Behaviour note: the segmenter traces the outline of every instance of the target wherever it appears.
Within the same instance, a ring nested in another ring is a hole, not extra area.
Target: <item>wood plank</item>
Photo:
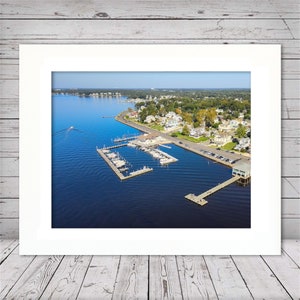
[[[3,79],[18,79],[19,75],[19,61],[15,59],[0,59],[0,67],[1,65],[0,72],[0,78]]]
[[[299,120],[282,120],[281,125],[282,129],[281,131],[282,137],[298,138],[300,137],[300,133]]]
[[[10,299],[6,297],[7,294],[10,290],[16,283],[28,267],[33,260],[35,256],[20,256],[19,253],[19,247],[16,247],[14,250],[8,257],[0,266],[0,273],[1,277],[0,286],[0,299]]]
[[[282,172],[281,176],[284,177],[300,177],[300,158],[282,158]]]
[[[298,99],[299,101],[300,93],[300,81],[298,80],[292,79],[294,80],[282,80],[282,91],[281,89],[282,98],[291,99]]]
[[[114,0],[109,2],[104,1],[100,4],[95,1],[89,1],[84,5],[78,0],[73,1],[72,5],[56,0],[50,2],[40,6],[36,6],[34,1],[26,1],[26,4],[20,0],[14,0],[13,4],[9,2],[2,6],[2,18],[23,18],[27,19],[31,18],[46,19],[65,19],[96,18],[101,19],[103,18],[116,19],[178,19],[182,18],[186,19],[209,18],[279,18],[280,15],[277,8],[278,4],[265,1],[260,1],[256,0],[246,3],[235,0],[229,2],[224,0],[218,1],[206,1],[202,3],[195,1],[186,2],[175,0],[165,3],[158,0],[144,1],[130,0],[125,3]],[[289,10],[287,9],[292,6],[284,7],[279,6],[282,12],[288,11],[293,13],[288,17],[295,17],[299,16],[299,9]]]
[[[50,37],[46,39],[33,38],[25,41],[16,39],[2,41],[0,45],[0,57],[3,59],[18,59],[19,55],[19,44],[92,44],[152,44],[222,44],[278,44],[282,45],[282,58],[289,59],[299,59],[300,53],[299,40],[281,39],[281,40],[275,37],[271,40],[255,39],[246,40],[241,37],[240,39],[202,39],[200,35],[198,38],[187,39],[183,36],[176,38],[163,38],[149,39],[151,38],[143,39],[134,37],[121,39],[114,39],[109,36],[101,39],[82,39],[78,38],[60,39],[54,39]]]
[[[286,19],[291,18],[293,18],[294,15],[296,18],[300,18],[296,16],[298,15],[300,11],[299,3],[297,1],[293,0],[284,0],[286,1],[278,0],[269,0],[269,2],[280,15],[281,17]]]
[[[19,178],[17,177],[0,177],[0,198],[4,199],[11,198],[18,198],[19,196]]]
[[[10,218],[4,219],[5,218],[1,219],[0,220],[0,238],[3,239],[18,239],[19,237],[19,220],[18,218],[14,219]]]
[[[4,119],[0,119],[0,138],[7,137],[11,138],[15,138],[19,136],[19,121],[14,119],[7,119],[9,120]]]
[[[53,276],[44,292],[42,294],[41,299],[56,299],[54,300],[63,299],[61,300],[70,299],[76,299],[82,284],[83,280],[92,257],[90,256],[65,256]]]
[[[179,276],[177,268],[177,264],[175,256],[150,256],[149,277],[149,299],[182,299],[182,293],[180,285]]]
[[[275,276],[270,270],[263,260],[260,256],[234,256],[232,258],[239,271],[252,295],[256,299],[271,299],[269,300],[278,299],[290,299],[290,297]]]
[[[281,222],[282,227],[281,234],[284,239],[299,239],[300,237],[300,219],[298,218],[293,218],[295,219],[289,218],[287,219],[282,219]]]
[[[19,157],[19,139],[17,138],[0,138],[0,157],[15,157],[13,158]]]
[[[297,138],[282,138],[282,144],[281,142],[282,148],[281,157],[300,157],[300,137]]]
[[[49,256],[51,257],[43,256],[37,256],[32,262],[19,279],[7,295],[7,299],[38,299],[42,294],[56,270],[62,258],[61,256]]]
[[[19,118],[19,101],[16,99],[9,99],[4,98],[0,99],[0,104],[1,108],[0,115],[0,119],[3,118],[8,119],[6,118],[11,118],[16,119],[14,118]]]
[[[300,79],[300,61],[299,59],[287,60],[283,59],[282,62],[282,78],[285,79]]]
[[[242,278],[232,260],[230,256],[204,256],[204,259],[207,265],[208,269],[210,275],[217,293],[219,299],[233,299],[253,299]]]
[[[282,218],[286,219],[287,218],[299,218],[300,220],[300,200],[298,199],[283,199],[282,202],[282,211],[281,209]]]
[[[282,119],[300,119],[300,104],[299,99],[284,99],[282,100],[281,115]]]
[[[294,39],[300,39],[300,23],[299,19],[293,19],[291,20],[286,20],[286,23]]]
[[[300,294],[300,287],[299,282],[300,270],[298,266],[289,258],[285,252],[281,252],[283,253],[279,256],[263,256],[263,258],[276,277],[281,283],[287,291],[292,298],[295,299],[299,298]]]
[[[148,256],[121,256],[120,263],[116,281],[115,288],[113,295],[113,299],[147,299],[148,291]]]
[[[19,159],[17,158],[10,158],[12,157],[6,158],[0,157],[0,164],[1,168],[0,171],[0,175],[1,177],[6,176],[18,176],[19,174]]]
[[[283,199],[288,198],[292,198],[299,199],[300,193],[300,178],[282,178],[282,197]]]
[[[9,239],[10,240],[5,239],[1,239],[0,242],[0,266],[2,263],[10,254],[18,245],[18,241],[17,240],[13,240]]]
[[[183,299],[217,299],[217,295],[212,282],[204,260],[202,256],[177,256],[178,270],[182,289]]]
[[[204,19],[196,20],[127,20],[126,22],[117,20],[86,20],[80,19],[75,22],[72,20],[40,20],[17,20],[3,20],[0,25],[0,29],[2,33],[2,40],[20,39],[24,41],[31,39],[50,39],[87,39],[126,39],[130,38],[143,39],[176,39],[182,37],[186,39],[227,39],[267,39],[294,39],[289,29],[283,20],[279,19],[258,19],[254,20],[250,19],[235,20],[219,19],[206,20]],[[97,30],[95,30],[95,24],[99,25],[100,21],[102,26],[97,26]]]
[[[99,299],[111,299],[114,291],[114,286],[116,279],[119,264],[120,260],[120,256],[94,256],[91,262],[83,282],[83,284],[78,296],[78,300],[92,299],[96,294]]]
[[[286,239],[282,241],[282,248],[285,253],[300,267],[300,241],[298,240],[286,240]]]
[[[19,199],[0,199],[0,219],[11,218],[16,219],[14,218],[19,218]]]

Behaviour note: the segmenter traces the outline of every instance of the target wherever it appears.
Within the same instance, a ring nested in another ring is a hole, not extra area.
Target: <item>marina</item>
[[[176,158],[158,149],[154,148],[145,148],[141,150],[143,150],[150,154],[151,156],[159,161],[161,165],[165,165],[179,161]]]
[[[96,102],[74,96],[67,96],[59,95],[54,97],[54,113],[61,118],[55,119],[53,132],[74,126],[81,131],[71,130],[67,135],[53,135],[53,142],[55,154],[53,160],[53,215],[52,224],[54,228],[125,228],[219,228],[223,227],[248,228],[250,223],[250,185],[243,187],[237,184],[233,184],[211,196],[206,198],[210,203],[204,207],[192,205],[183,197],[190,193],[198,195],[204,192],[231,177],[231,170],[218,163],[214,164],[198,152],[188,151],[191,147],[188,142],[168,136],[145,126],[137,128],[130,123],[116,122],[116,118],[100,118],[99,115],[110,116],[118,115],[128,107],[128,103],[121,103],[117,100],[109,102],[101,98]],[[174,157],[178,160],[165,167],[158,158],[154,158],[150,153],[128,144],[136,143],[150,150],[159,150]],[[85,112],[76,124],[72,118],[65,118],[71,114],[76,115],[79,110]],[[113,143],[114,138],[124,138],[134,135],[138,137],[128,141]],[[235,155],[216,150],[215,152],[228,158]],[[195,144],[193,147],[201,149],[202,145]],[[190,147],[185,150],[185,143]],[[95,150],[97,143],[99,150]],[[79,207],[84,206],[84,211]],[[235,172],[241,172],[238,168]]]
[[[138,170],[130,172],[128,175],[124,175],[122,172],[126,171],[129,169],[125,166],[127,162],[118,155],[114,153],[107,152],[107,148],[103,149],[98,149],[98,148],[96,149],[98,153],[115,173],[121,181],[129,179],[149,172],[153,170],[154,169],[145,166],[142,168]]]

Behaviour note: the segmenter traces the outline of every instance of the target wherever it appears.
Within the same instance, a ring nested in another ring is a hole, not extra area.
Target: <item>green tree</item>
[[[238,138],[242,138],[246,136],[247,129],[246,128],[246,127],[240,124],[239,124],[237,129],[236,131],[236,135]]]
[[[188,125],[185,125],[182,130],[182,135],[184,135],[188,136],[189,134],[189,130],[187,126]]]
[[[210,108],[212,109],[208,109],[206,112],[206,116],[205,119],[208,127],[212,126],[213,125],[217,115],[215,108]]]
[[[183,114],[182,112],[182,117],[183,121],[187,122],[188,124],[192,124],[193,120],[192,114],[185,112]]]

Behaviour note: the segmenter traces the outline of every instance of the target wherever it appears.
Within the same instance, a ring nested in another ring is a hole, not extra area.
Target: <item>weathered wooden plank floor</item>
[[[300,240],[284,240],[282,244],[282,256],[276,256],[48,256],[18,256],[18,240],[0,240],[0,299],[231,299],[300,299]]]

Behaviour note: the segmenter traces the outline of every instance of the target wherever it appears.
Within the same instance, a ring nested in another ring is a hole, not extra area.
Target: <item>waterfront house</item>
[[[219,146],[222,146],[232,141],[230,140],[232,139],[231,135],[224,133],[220,133],[216,135],[215,136],[213,140],[213,142]]]

